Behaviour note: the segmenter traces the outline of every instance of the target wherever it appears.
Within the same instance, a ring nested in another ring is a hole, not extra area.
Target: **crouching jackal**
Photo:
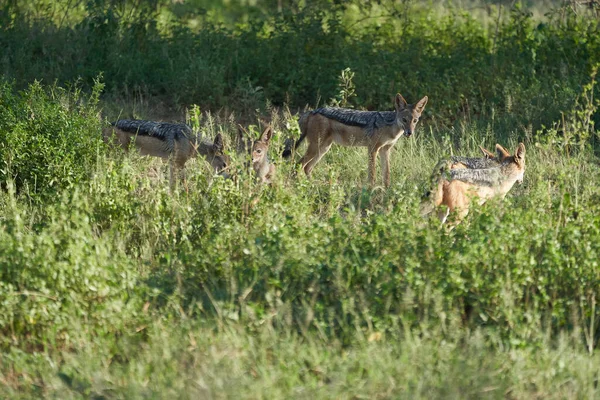
[[[368,167],[369,184],[375,185],[375,164],[378,153],[380,157],[384,186],[390,186],[390,165],[389,152],[398,139],[403,136],[410,137],[414,132],[418,121],[428,101],[427,95],[413,105],[407,103],[405,99],[398,93],[395,99],[395,111],[359,111],[348,109],[328,107],[320,108],[303,114],[299,120],[301,135],[293,147],[297,148],[302,141],[306,138],[309,142],[307,151],[300,161],[306,174],[310,175],[312,169],[329,150],[334,142],[343,146],[361,146],[368,147],[369,156]],[[284,157],[291,155],[291,148],[283,152]]]
[[[137,120],[120,120],[103,129],[103,137],[106,142],[116,144],[127,150],[132,143],[141,154],[159,157],[170,161],[170,185],[174,186],[174,167],[182,171],[187,160],[198,155],[203,156],[217,173],[227,177],[226,170],[229,163],[229,158],[223,152],[224,145],[222,135],[218,133],[212,142],[194,134],[188,125],[172,123]]]
[[[423,197],[421,204],[421,214],[426,215],[437,209],[440,222],[445,223],[450,213],[456,211],[454,222],[459,223],[468,213],[469,207],[472,200],[478,201],[481,206],[490,198],[497,197],[503,198],[517,181],[522,182],[525,170],[525,144],[520,143],[514,155],[510,155],[508,151],[498,144],[496,145],[497,159],[484,161],[483,168],[456,167],[454,160],[441,160],[435,167],[430,181],[431,189]]]

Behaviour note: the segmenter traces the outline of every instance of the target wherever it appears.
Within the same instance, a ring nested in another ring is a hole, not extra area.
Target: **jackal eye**
[[[260,153],[261,155],[262,151],[261,149],[257,149],[256,151],[259,155]]]
[[[408,121],[406,117],[405,117],[401,120],[405,123],[409,122]]]

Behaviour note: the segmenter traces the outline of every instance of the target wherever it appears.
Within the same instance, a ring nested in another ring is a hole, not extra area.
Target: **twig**
[[[21,291],[23,292],[18,292],[10,293],[10,295],[15,296],[21,295],[30,296],[34,296],[47,298],[56,301],[58,301],[58,298],[53,296],[47,295],[41,293],[35,292],[25,291]]]

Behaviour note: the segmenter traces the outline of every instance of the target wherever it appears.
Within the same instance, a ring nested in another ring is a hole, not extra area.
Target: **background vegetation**
[[[4,75],[0,87],[0,396],[14,398],[226,398],[330,398],[591,398],[598,397],[600,320],[600,215],[597,70],[600,63],[600,37],[597,9],[585,9],[573,3],[467,2],[463,3],[286,1],[57,1],[5,1],[0,16],[0,67]],[[325,103],[368,109],[389,109],[398,90],[411,102],[426,94],[431,98],[415,138],[399,141],[392,157],[392,188],[367,188],[364,148],[333,148],[308,180],[278,155],[286,137],[298,137],[296,110]],[[514,188],[506,199],[474,210],[464,223],[450,233],[418,216],[419,197],[436,160],[449,154],[475,155],[480,144],[490,148],[497,142],[513,149],[522,141],[527,147],[525,184]],[[186,120],[207,136],[225,133],[237,175],[232,181],[212,176],[202,159],[188,164],[188,190],[170,191],[162,162],[106,148],[99,137],[105,121],[122,117]],[[238,121],[258,135],[260,120],[272,121],[277,133],[271,155],[279,167],[273,186],[258,186],[244,168],[244,156],[233,154]]]

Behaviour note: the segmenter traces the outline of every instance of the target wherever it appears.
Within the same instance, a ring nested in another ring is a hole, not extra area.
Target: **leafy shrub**
[[[32,227],[24,211],[10,194],[0,230],[0,335],[0,346],[12,345],[40,345],[44,343],[68,344],[78,336],[122,331],[140,304],[141,298],[134,295],[137,274],[131,261],[121,255],[109,239],[96,236],[90,220],[87,200],[77,190],[72,194],[65,192],[60,203],[54,206],[47,207],[44,226]]]
[[[25,188],[33,195],[50,195],[81,182],[89,177],[95,165],[95,157],[102,150],[99,115],[96,107],[102,86],[98,81],[91,95],[83,96],[77,84],[68,90],[55,86],[46,89],[38,82],[32,83],[26,91],[16,93],[13,86],[5,82],[0,85],[0,157],[2,165],[0,172],[0,181],[12,180],[19,192]]]

